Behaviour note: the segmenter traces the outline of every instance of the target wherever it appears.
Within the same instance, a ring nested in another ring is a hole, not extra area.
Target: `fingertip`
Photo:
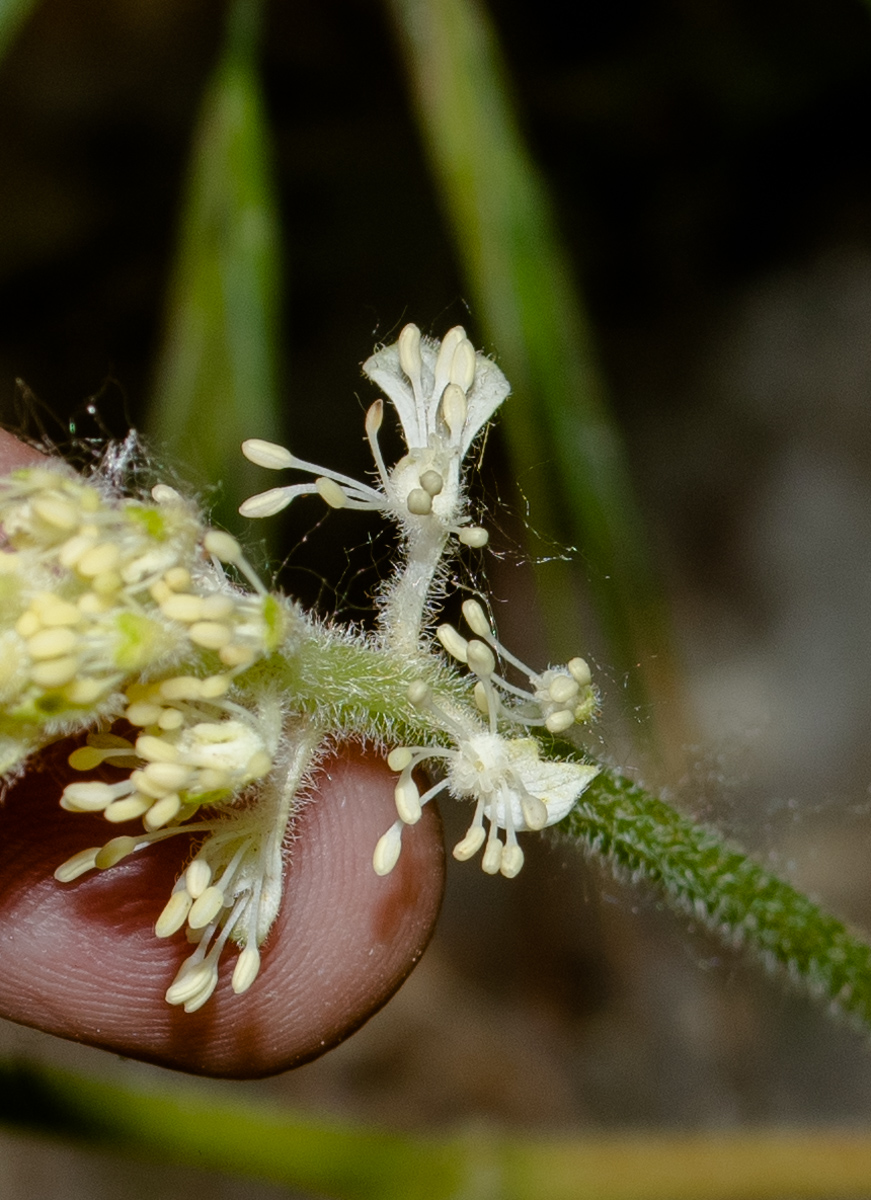
[[[242,1078],[274,1073],[310,1060],[340,1042],[381,1007],[413,968],[431,935],[441,900],[445,870],[440,825],[434,809],[406,834],[401,858],[390,876],[376,876],[371,861],[375,841],[394,818],[393,776],[381,762],[348,752],[324,765],[312,800],[300,812],[287,856],[285,893],[277,921],[262,949],[262,969],[249,990],[237,997],[230,984],[237,950],[226,950],[216,991],[205,1006],[192,1014],[166,1004],[165,991],[191,949],[182,933],[166,940],[154,938],[153,925],[186,858],[181,837],[141,852],[107,872],[94,873],[66,886],[54,881],[53,869],[71,853],[107,838],[103,818],[65,814],[56,806],[61,786],[57,755],[11,790],[0,819],[0,935],[6,947],[4,974],[0,975],[0,1014],[63,1036],[191,1072]]]

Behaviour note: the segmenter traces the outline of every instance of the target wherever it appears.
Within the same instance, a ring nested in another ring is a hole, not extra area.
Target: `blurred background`
[[[561,274],[534,284],[571,311],[570,331],[547,348],[532,299],[514,335],[481,280],[488,223],[498,232],[500,189],[477,196],[484,233],[462,223],[462,187],[445,166],[463,138],[439,107],[439,49],[426,41],[428,9],[459,29],[452,4],[369,0],[284,0],[228,7],[210,0],[39,0],[0,61],[0,415],[8,427],[67,446],[144,429],[159,464],[196,487],[225,524],[248,485],[235,455],[237,416],[243,435],[288,439],[298,456],[357,475],[367,470],[361,412],[374,396],[358,365],[411,319],[436,336],[460,322],[514,380],[518,410],[489,437],[475,485],[494,537],[484,559],[504,640],[531,663],[574,652],[589,654],[604,702],[589,745],[732,835],[846,919],[871,927],[871,153],[871,12],[857,0],[652,0],[579,6],[583,35],[568,37],[558,0],[488,0],[489,28],[502,52],[494,82],[473,52],[465,73],[515,113],[520,175],[535,182],[529,219],[556,251]],[[441,925],[427,955],[397,997],[349,1042],[318,1062],[264,1084],[214,1085],[215,1095],[264,1096],[307,1111],[417,1130],[486,1124],[576,1132],[631,1127],[719,1129],[798,1122],[865,1124],[871,1112],[871,1064],[863,1039],[664,910],[650,893],[617,884],[563,846],[530,845],[527,867],[513,883],[452,867]],[[360,518],[302,502],[255,538],[255,551],[304,602],[360,620],[390,545]],[[272,1196],[286,1191],[163,1167],[149,1168],[0,1132],[4,1196]],[[223,392],[202,364],[233,303],[191,328],[192,301],[240,214],[250,221],[234,252],[260,265],[243,305],[260,358],[229,348],[218,372],[237,381]],[[617,503],[601,557],[573,519],[560,420],[576,412],[607,445]],[[4,1026],[5,1052],[172,1087],[172,1075]],[[228,95],[248,140],[230,153],[214,121]],[[575,355],[562,392],[537,409],[537,381]],[[522,418],[546,432],[524,461]],[[621,570],[644,587],[608,598]],[[229,167],[212,178],[202,165],[226,152]],[[210,444],[212,426],[226,426],[226,445]]]

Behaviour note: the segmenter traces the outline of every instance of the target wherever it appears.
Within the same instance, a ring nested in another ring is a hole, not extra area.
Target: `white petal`
[[[501,370],[489,359],[478,353],[473,386],[467,395],[468,413],[460,446],[461,458],[465,457],[476,436],[507,397],[510,391],[510,385]]]
[[[415,400],[411,384],[400,366],[398,348],[395,344],[376,352],[363,365],[363,371],[384,393],[394,406],[400,421],[408,449],[423,448],[427,446],[427,415],[425,403],[420,408]],[[425,365],[426,339],[421,339],[422,356]],[[428,386],[424,378],[424,387]]]

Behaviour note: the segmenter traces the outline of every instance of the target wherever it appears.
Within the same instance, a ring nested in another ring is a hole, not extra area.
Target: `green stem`
[[[703,922],[726,943],[745,946],[771,968],[780,967],[814,996],[828,999],[832,1007],[866,1027],[871,1027],[871,948],[862,934],[849,928],[787,882],[770,873],[716,831],[697,824],[625,778],[607,770],[594,780],[575,809],[559,827],[563,833],[610,862],[617,874],[644,879],[658,885],[673,908]]]

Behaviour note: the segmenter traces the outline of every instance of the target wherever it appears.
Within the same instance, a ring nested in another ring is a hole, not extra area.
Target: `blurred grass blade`
[[[515,392],[503,416],[516,475],[529,501],[532,524],[553,538],[577,544],[616,669],[629,673],[630,699],[643,706],[651,699],[669,699],[674,713],[676,684],[669,626],[660,586],[653,571],[621,441],[611,419],[587,326],[545,187],[523,141],[509,95],[500,49],[483,7],[475,0],[387,0],[400,36],[424,139],[471,295],[474,316],[479,317]],[[542,595],[553,651],[563,656],[579,652],[570,572],[557,579],[551,563]]]
[[[180,241],[170,290],[165,335],[148,424],[149,432],[177,459],[187,462],[205,482],[224,484],[215,515],[225,524],[239,524],[235,511],[241,499],[258,489],[238,446],[244,437],[280,438],[278,396],[278,341],[281,281],[280,234],[271,171],[270,139],[256,64],[257,33],[261,6],[256,0],[236,0],[230,10],[226,48],[207,87],[197,127],[182,213]]]
[[[37,0],[0,0],[0,61],[4,57],[14,40],[20,29],[36,6]]]
[[[137,1090],[42,1067],[0,1067],[0,1119],[43,1133],[72,1137],[117,1153],[167,1164],[172,1162],[271,1182],[294,1190],[346,1200],[493,1200],[735,1200],[866,1198],[871,1192],[871,1139],[862,1131],[814,1130],[767,1130],[685,1134],[624,1133],[573,1138],[505,1133],[477,1126],[466,1134],[419,1136],[336,1122],[326,1122],[243,1103],[214,1102],[202,1091],[176,1085],[170,1090]]]

